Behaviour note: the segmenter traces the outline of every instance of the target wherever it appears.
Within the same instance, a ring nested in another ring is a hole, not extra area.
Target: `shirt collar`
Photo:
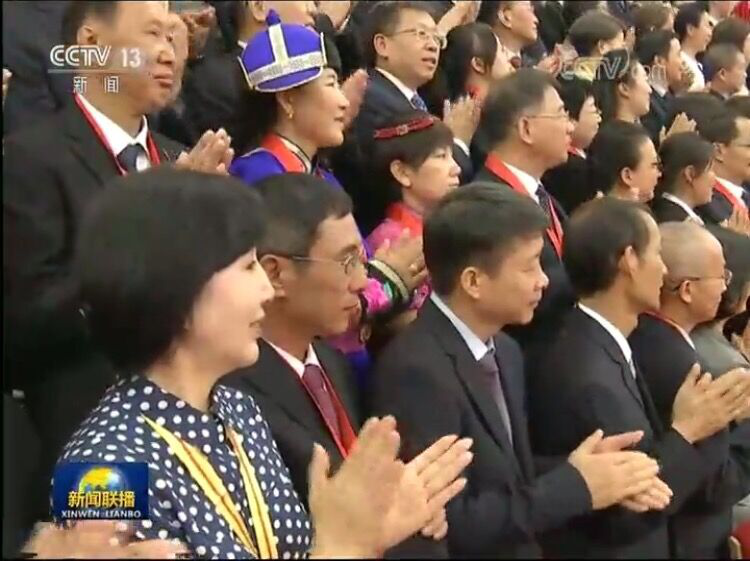
[[[598,323],[610,334],[617,344],[628,364],[632,364],[632,350],[626,338],[619,329],[603,316],[597,312],[579,302],[578,307],[579,309]]]
[[[692,220],[700,224],[701,225],[705,225],[704,222],[696,212],[686,203],[675,195],[671,193],[664,193],[661,197],[675,204],[684,210]]]
[[[448,319],[452,324],[465,342],[473,356],[478,361],[482,359],[489,351],[494,351],[495,348],[493,339],[490,339],[488,343],[483,342],[448,306],[434,291],[431,295],[431,300]]]
[[[516,167],[504,162],[508,169],[516,176],[523,186],[528,192],[532,199],[539,203],[539,199],[537,194],[537,190],[540,184],[538,180],[526,172]]]
[[[313,167],[313,163],[299,146],[290,140],[280,135],[277,135],[281,141],[302,163],[306,173],[312,173]]]
[[[323,368],[316,354],[312,345],[309,345],[304,362],[301,361],[297,358],[269,341],[264,339],[289,365],[298,375],[301,379],[303,377],[305,368],[308,365],[313,365],[323,370]]]
[[[667,95],[669,89],[661,84],[660,84],[655,81],[652,81],[651,84],[653,91],[663,98]]]
[[[148,154],[147,138],[148,136],[148,124],[145,117],[142,118],[142,124],[140,130],[134,138],[107,116],[95,107],[83,96],[79,94],[79,98],[90,115],[94,120],[100,129],[104,137],[115,156],[119,155],[126,147],[132,144],[138,144],[143,148],[146,154]]]
[[[718,181],[732,193],[740,202],[740,203],[744,204],[743,196],[744,192],[743,187],[735,184],[725,179],[717,177],[717,181]]]
[[[376,68],[377,71],[381,73],[384,77],[394,84],[399,90],[410,102],[416,94],[417,92],[413,90],[407,86],[399,79],[395,76],[387,71],[381,68]]]
[[[237,42],[240,47],[244,50],[247,46],[247,42],[239,40]]]

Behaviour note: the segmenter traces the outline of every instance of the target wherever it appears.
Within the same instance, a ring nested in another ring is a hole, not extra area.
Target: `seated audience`
[[[705,55],[703,62],[708,91],[723,102],[742,91],[745,86],[747,75],[747,63],[744,56],[735,46],[725,43],[710,46]]]
[[[710,202],[715,181],[713,169],[713,146],[695,133],[687,132],[672,135],[663,142],[659,150],[659,160],[661,164],[661,176],[656,188],[656,195],[650,205],[657,223],[676,221],[676,222],[691,221],[700,225],[704,224],[703,219],[695,212],[695,208]]]
[[[502,331],[505,325],[530,322],[547,281],[539,262],[547,219],[541,208],[526,196],[488,184],[480,183],[460,188],[444,198],[425,224],[425,251],[434,291],[415,321],[386,348],[379,361],[372,398],[374,411],[394,413],[405,442],[405,460],[433,439],[433,435],[447,433],[473,439],[474,460],[466,473],[467,489],[448,505],[447,554],[451,557],[527,557],[540,555],[536,534],[559,525],[574,516],[605,508],[650,489],[662,498],[646,508],[663,509],[669,498],[645,454],[613,451],[637,441],[642,434],[624,434],[604,442],[595,429],[549,462],[537,476],[526,429],[524,364],[518,345]],[[622,463],[617,469],[611,463],[617,456]],[[617,471],[629,464],[627,476]],[[492,524],[478,524],[477,520],[492,520]]]
[[[698,59],[707,48],[711,40],[712,30],[708,13],[701,2],[693,1],[680,6],[675,17],[674,30],[680,42],[682,60],[689,70],[693,80],[687,90],[692,91],[702,91],[705,87],[705,81],[703,73],[703,66]]]
[[[593,81],[596,75],[596,70],[601,59],[608,51],[624,49],[624,27],[618,19],[602,11],[594,10],[587,12],[577,19],[569,29],[567,39],[579,56],[576,60],[574,73],[576,77],[589,81]]]
[[[563,328],[537,368],[529,375],[530,430],[536,455],[562,454],[592,430],[600,427],[606,435],[640,429],[645,435],[635,447],[659,460],[660,476],[673,492],[671,503],[664,512],[635,513],[617,506],[573,519],[565,526],[542,537],[541,542],[549,557],[613,558],[670,557],[676,554],[670,528],[670,519],[717,468],[723,458],[708,454],[700,442],[720,431],[747,406],[750,395],[750,376],[741,377],[733,391],[726,392],[728,381],[700,379],[696,366],[680,386],[670,410],[669,423],[663,424],[653,403],[653,398],[627,339],[636,327],[641,313],[658,310],[665,267],[660,255],[660,235],[658,227],[645,208],[633,202],[607,197],[586,203],[569,221],[565,242],[564,261],[580,299],[577,307],[569,312]]]
[[[496,35],[501,47],[514,68],[533,66],[539,61],[525,51],[536,43],[538,38],[538,25],[539,21],[535,13],[531,2],[527,0],[484,0],[481,4],[477,18],[478,22],[490,25]]]

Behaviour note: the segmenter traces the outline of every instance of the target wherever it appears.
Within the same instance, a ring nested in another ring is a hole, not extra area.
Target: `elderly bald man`
[[[714,318],[728,282],[722,246],[710,230],[692,222],[671,222],[660,225],[662,240],[662,258],[667,269],[658,314],[641,316],[638,328],[629,336],[635,359],[648,385],[662,421],[668,424],[675,397],[688,372],[698,363],[698,356],[690,334],[695,327]],[[673,516],[670,522],[678,556],[682,558],[728,558],[727,544],[732,525],[732,506],[750,492],[750,432],[746,426],[736,429],[736,421],[728,428],[698,445],[707,461],[721,459],[719,468]],[[735,370],[721,378],[731,386],[731,379],[749,376],[750,372]],[[741,417],[735,420],[747,425]]]

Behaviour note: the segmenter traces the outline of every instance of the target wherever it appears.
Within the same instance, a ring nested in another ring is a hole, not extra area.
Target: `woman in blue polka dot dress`
[[[93,205],[82,230],[76,271],[92,334],[120,371],[132,373],[110,389],[65,447],[60,462],[147,462],[149,469],[149,519],[134,522],[135,540],[180,540],[194,556],[214,558],[297,558],[305,556],[375,556],[420,530],[431,529],[431,536],[445,535],[444,504],[461,490],[466,480],[456,478],[472,458],[453,438],[429,448],[413,469],[397,462],[398,438],[392,419],[371,421],[364,427],[354,451],[334,477],[328,477],[326,453],[316,448],[311,469],[310,506],[316,529],[315,546],[311,522],[297,495],[261,412],[250,396],[215,383],[225,373],[256,361],[264,305],[274,294],[254,249],[263,232],[262,205],[258,195],[229,178],[159,169],[116,180],[124,183],[104,193]]]

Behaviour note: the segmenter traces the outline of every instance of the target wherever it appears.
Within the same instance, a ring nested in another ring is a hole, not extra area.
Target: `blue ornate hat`
[[[277,92],[291,89],[316,79],[327,65],[327,59],[323,35],[301,25],[282,24],[275,10],[270,10],[267,19],[268,29],[257,34],[247,45],[239,57],[239,61],[246,79],[251,90],[262,92]]]

